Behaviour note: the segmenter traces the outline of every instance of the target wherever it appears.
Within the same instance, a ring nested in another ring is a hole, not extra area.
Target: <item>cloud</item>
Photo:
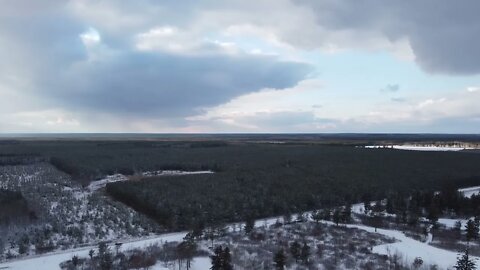
[[[478,87],[470,87],[463,91],[468,97],[450,97],[402,98],[391,98],[384,109],[373,101],[365,102],[349,99],[347,91],[337,94],[335,89],[324,95],[319,94],[323,86],[309,62],[315,62],[311,54],[320,52],[332,54],[348,50],[385,51],[416,62],[426,72],[453,75],[480,74],[480,20],[476,12],[480,6],[480,2],[468,0],[460,5],[447,0],[405,1],[397,0],[386,2],[371,0],[349,1],[314,0],[204,1],[161,1],[141,0],[121,3],[113,0],[45,0],[40,4],[35,1],[20,0],[1,3],[0,16],[0,130],[33,128],[39,123],[65,130],[139,131],[178,130],[203,130],[199,124],[260,130],[322,130],[330,128],[336,130],[362,129],[362,124],[385,125],[402,121],[409,123],[418,117],[430,123],[443,118],[457,119],[463,115],[469,119],[475,116],[466,110],[477,111],[471,102],[478,92]],[[400,84],[388,84],[381,91],[392,93],[400,91]],[[364,112],[371,107],[376,107],[371,114]]]
[[[480,74],[480,54],[477,49],[480,45],[480,20],[477,13],[480,7],[480,2],[473,0],[468,0],[460,4],[446,0],[408,1],[397,0],[391,1],[362,0],[358,1],[340,0],[262,0],[253,2],[236,0],[220,2],[216,1],[184,1],[180,3],[169,1],[155,1],[141,0],[126,4],[111,0],[101,1],[86,0],[82,1],[72,1],[69,6],[78,17],[93,23],[107,32],[109,37],[118,40],[127,33],[136,33],[170,25],[184,33],[182,39],[189,37],[194,41],[206,33],[227,39],[232,39],[236,37],[255,38],[284,50],[314,50],[319,49],[325,52],[334,52],[352,49],[375,50],[387,50],[400,57],[414,60],[425,70],[432,73],[455,74]],[[181,9],[183,16],[176,16]],[[222,42],[229,40],[218,40]]]
[[[471,93],[472,93],[476,92],[480,90],[480,87],[475,87],[471,86],[473,87],[467,87],[467,91]]]
[[[340,104],[341,100],[334,103],[330,100],[323,100],[327,105],[316,111],[312,106],[300,106],[281,107],[281,99],[293,93],[302,94],[311,94],[309,88],[315,88],[313,82],[299,84],[293,88],[270,93],[266,91],[239,97],[228,104],[219,106],[210,110],[205,115],[188,119],[191,124],[209,126],[211,132],[222,130],[265,132],[289,132],[294,130],[298,132],[421,132],[476,133],[480,132],[480,109],[477,105],[480,92],[455,91],[447,95],[433,95],[426,98],[422,95],[412,96],[408,98],[393,98],[387,101],[367,105],[360,103],[356,106],[346,107]],[[266,107],[262,104],[251,102],[254,96],[261,96],[265,98],[269,97],[273,100],[278,100],[279,104],[272,103]],[[351,104],[358,104],[354,100]]]
[[[393,1],[383,1],[369,0],[353,1],[343,0],[335,1],[323,0],[319,1],[309,0],[299,0],[295,2],[313,9],[316,17],[317,27],[331,31],[347,33],[351,38],[347,40],[347,46],[355,47],[355,42],[371,39],[384,37],[393,43],[406,38],[415,56],[415,60],[424,70],[434,73],[457,74],[480,74],[480,51],[476,48],[480,47],[480,19],[477,13],[480,7],[480,2],[474,0],[464,1],[460,6],[458,3],[446,0],[408,1],[397,0]],[[359,41],[352,39],[357,37]]]
[[[317,79],[307,79],[301,81],[296,85],[292,87],[279,90],[268,88],[263,89],[257,92],[245,94],[235,98],[226,103],[216,106],[205,108],[204,113],[188,118],[191,121],[215,119],[230,119],[247,116],[256,115],[263,115],[263,113],[292,112],[304,111],[310,108],[319,109],[319,107],[317,95],[323,91],[323,86],[321,81]]]
[[[236,57],[229,57],[224,55],[191,57],[156,53],[126,52],[106,61],[90,62],[83,62],[67,73],[60,81],[58,85],[51,88],[48,93],[58,101],[71,107],[96,111],[164,118],[171,117],[188,116],[197,113],[199,109],[224,103],[237,96],[268,87],[276,89],[280,89],[293,86],[309,72],[309,68],[306,64],[287,62],[281,62],[271,57],[248,56]]]
[[[389,84],[387,85],[379,91],[384,92],[388,92],[390,93],[399,91],[400,87],[399,84]]]
[[[233,55],[225,52],[223,44],[216,44],[186,31],[182,32],[182,23],[177,21],[178,26],[154,26],[161,22],[156,11],[165,14],[170,13],[169,19],[178,17],[170,5],[156,6],[150,1],[141,1],[126,8],[109,1],[102,3],[95,1],[50,1],[44,5],[32,5],[31,9],[22,9],[29,1],[9,2],[0,14],[0,89],[11,89],[25,98],[25,103],[36,103],[37,110],[58,110],[75,112],[77,120],[68,121],[60,115],[44,122],[50,125],[60,125],[70,123],[89,123],[84,118],[96,114],[141,122],[148,120],[167,122],[200,113],[203,108],[219,105],[239,96],[266,88],[281,89],[294,86],[313,70],[308,64],[281,59],[277,56],[271,56],[239,52]],[[177,42],[177,44],[197,44],[185,50],[173,51],[161,46],[163,41]],[[164,37],[170,37],[178,35],[177,40],[163,40]],[[147,12],[144,19],[140,14],[149,10],[156,14]],[[28,108],[16,108],[20,110],[33,111]],[[98,11],[92,8],[100,4]],[[8,120],[10,127],[15,121]],[[98,18],[103,18],[105,22],[99,22]],[[12,118],[16,112],[10,111]],[[31,116],[27,114],[22,121]]]
[[[390,99],[392,100],[390,101],[397,102],[405,102],[407,99],[399,97],[394,97]]]
[[[218,132],[224,130],[229,130],[233,132],[261,132],[284,133],[313,132],[322,132],[335,130],[339,121],[334,119],[322,118],[318,118],[313,111],[307,110],[292,110],[290,111],[269,111],[223,115],[214,117],[191,120],[194,126],[199,123],[202,126],[208,126],[208,129],[202,131],[211,132]]]
[[[358,123],[361,123],[370,129],[392,132],[436,132],[459,133],[465,132],[474,133],[480,132],[478,123],[480,119],[480,109],[476,104],[479,97],[480,99],[480,92],[470,93],[471,92],[458,91],[445,96],[433,96],[429,98],[418,98],[413,97],[404,102],[377,105],[374,112],[367,114],[352,116],[351,119]]]

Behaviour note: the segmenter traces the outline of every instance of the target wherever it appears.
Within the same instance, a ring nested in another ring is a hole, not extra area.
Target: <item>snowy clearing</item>
[[[108,183],[111,183],[121,181],[126,181],[130,179],[126,176],[121,174],[113,174],[115,175],[111,175],[107,176],[103,179],[96,181],[92,181],[88,187],[89,190],[91,191],[95,191],[105,187]]]
[[[191,262],[191,266],[190,270],[203,270],[210,269],[211,266],[211,262],[209,257],[195,257]],[[151,268],[148,269],[155,270],[169,270],[169,269],[162,266],[160,265],[162,264],[158,263]]]
[[[476,149],[471,147],[451,146],[428,146],[406,145],[370,145],[368,146],[364,146],[364,148],[375,149],[380,148],[404,150],[419,151],[458,151],[470,149]]]
[[[478,195],[480,192],[480,186],[473,186],[475,187],[471,187],[459,189],[457,190],[465,196],[465,197],[469,198],[473,195]]]
[[[408,237],[404,233],[395,230],[377,229],[376,233],[395,238],[399,242],[377,246],[373,248],[373,252],[386,255],[393,254],[396,252],[400,253],[407,262],[412,263],[416,257],[421,257],[426,264],[435,264],[441,268],[445,269],[453,267],[456,262],[458,254],[455,252],[444,250],[413,239]],[[346,227],[357,228],[371,232],[375,232],[375,229],[369,226],[357,225],[351,224]]]
[[[158,170],[160,171],[144,172],[141,175],[145,177],[164,176],[173,176],[188,175],[209,174],[213,174],[214,172],[209,170],[199,171],[191,171],[169,170]],[[95,191],[99,189],[103,188],[109,183],[117,182],[122,181],[127,181],[131,178],[122,174],[115,174],[107,176],[103,179],[96,181],[91,182],[88,188],[91,191]]]
[[[154,176],[169,176],[184,175],[188,175],[207,174],[213,174],[214,172],[210,170],[194,171],[190,171],[172,170],[159,170],[161,171],[146,172],[142,173],[142,175],[147,177]]]
[[[455,219],[443,218],[439,218],[437,222],[442,225],[443,225],[447,228],[452,229],[450,228],[455,228],[455,225],[459,220],[461,224],[461,228],[464,228],[468,220],[469,219]]]

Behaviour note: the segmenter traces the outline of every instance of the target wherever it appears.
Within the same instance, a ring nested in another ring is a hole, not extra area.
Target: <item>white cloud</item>
[[[474,101],[478,99],[479,88],[474,86],[462,90],[464,94],[407,96],[394,102],[382,103],[375,100],[363,100],[342,89],[326,89],[319,78],[304,80],[311,69],[302,63],[312,61],[305,56],[317,52],[333,54],[346,51],[389,52],[397,57],[418,63],[424,70],[435,73],[458,74],[476,74],[480,71],[478,50],[480,22],[473,2],[462,5],[441,0],[434,11],[426,4],[397,1],[387,4],[369,0],[359,2],[318,0],[200,1],[159,1],[141,0],[121,3],[113,0],[76,0],[68,1],[46,0],[39,4],[34,1],[19,0],[5,3],[0,11],[2,22],[0,26],[0,119],[2,131],[17,126],[41,129],[38,123],[61,130],[87,129],[91,127],[129,131],[178,130],[204,130],[218,123],[217,129],[232,127],[239,130],[285,129],[312,130],[360,128],[361,123],[378,127],[394,123],[435,122],[443,118],[477,119],[480,114]],[[389,84],[385,89],[394,93],[400,87]],[[89,122],[87,115],[103,115]],[[129,124],[121,123],[128,117]]]
[[[234,118],[254,115],[258,113],[270,113],[290,111],[303,111],[307,108],[309,109],[313,107],[318,110],[318,100],[312,98],[317,92],[322,91],[323,84],[320,80],[314,79],[310,79],[299,82],[299,84],[293,87],[281,90],[275,89],[263,89],[259,91],[240,96],[224,104],[217,106],[203,109],[207,112],[203,114],[187,118],[187,120],[195,121],[195,120],[222,119],[232,122]]]
[[[436,104],[442,103],[446,101],[446,99],[442,97],[443,98],[433,99],[429,99],[422,101],[418,103],[417,108],[422,109],[422,108]]]
[[[81,34],[80,33],[80,37],[85,46],[92,46],[99,43],[101,41],[101,37],[98,31],[94,28],[89,28],[87,31]]]
[[[467,87],[467,91],[472,93],[475,92],[479,91],[480,89],[480,87]]]
[[[273,132],[295,130],[299,132],[426,132],[463,132],[456,129],[459,125],[452,125],[454,121],[464,124],[477,122],[480,117],[480,107],[476,104],[480,97],[480,92],[467,92],[456,91],[446,96],[433,96],[429,98],[422,98],[423,95],[413,96],[402,102],[396,102],[374,103],[348,107],[332,104],[327,95],[323,95],[322,103],[329,104],[325,106],[317,106],[318,100],[312,99],[312,95],[319,91],[323,93],[333,90],[326,88],[319,80],[305,80],[295,87],[279,91],[275,91],[267,89],[239,97],[225,104],[207,110],[205,114],[188,118],[192,125],[201,124],[212,127],[208,131],[213,132],[224,129],[229,130],[241,129],[256,132],[260,131]],[[480,132],[480,126],[465,126],[464,132]],[[302,101],[295,100],[303,96]],[[272,124],[266,124],[269,120]]]

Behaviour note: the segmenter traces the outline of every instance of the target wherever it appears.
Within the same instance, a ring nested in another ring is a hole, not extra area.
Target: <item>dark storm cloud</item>
[[[8,87],[17,91],[25,91],[25,84],[33,92],[40,94],[43,90],[40,84],[42,79],[54,80],[58,73],[78,61],[85,59],[87,53],[78,35],[87,29],[85,24],[71,17],[65,10],[65,6],[58,1],[49,1],[29,3],[29,1],[21,0],[5,2],[0,9],[0,83],[6,83]]]
[[[107,0],[99,2],[85,0],[93,8],[100,7],[111,10],[119,10],[119,16],[133,16],[138,19],[138,23],[119,28],[115,32],[120,35],[127,29],[144,30],[145,26],[151,26],[157,24],[173,24],[181,27],[195,25],[197,18],[206,18],[218,28],[231,25],[252,24],[267,29],[281,40],[298,48],[314,49],[330,44],[335,33],[339,33],[342,37],[337,45],[348,48],[355,48],[361,39],[372,37],[374,42],[378,42],[378,36],[394,42],[405,39],[409,41],[417,63],[425,70],[432,73],[457,74],[480,74],[480,33],[480,17],[477,13],[480,9],[480,2],[475,0],[458,1],[440,0],[407,1],[401,0],[384,1],[372,0],[360,0],[356,1],[346,0],[261,0],[254,2],[236,0],[226,1],[158,1],[140,0],[120,5],[117,1]],[[314,12],[318,31],[312,30],[308,14],[294,8],[294,6],[303,7]],[[284,18],[285,11],[291,11],[292,18]],[[108,19],[101,17],[97,19],[99,24]],[[270,13],[261,11],[274,6]],[[183,16],[177,16],[180,9]],[[342,39],[349,34],[350,38]],[[260,9],[261,16],[257,15]]]
[[[333,31],[347,30],[363,32],[367,35],[373,32],[378,32],[393,41],[403,38],[407,38],[415,55],[416,61],[421,67],[427,71],[435,73],[460,74],[475,74],[480,73],[480,19],[478,13],[480,9],[480,1],[473,0],[461,1],[438,0],[410,1],[397,0],[393,1],[361,0],[357,1],[337,0],[325,0],[321,1],[307,0],[296,0],[296,2],[313,9],[316,14],[317,21],[320,27]]]
[[[127,52],[111,61],[87,63],[76,69],[69,75],[60,80],[60,85],[53,86],[49,94],[56,97],[59,102],[66,103],[70,107],[75,107],[114,113],[164,117],[181,116],[186,116],[194,114],[198,108],[217,105],[226,102],[236,96],[266,87],[276,88],[280,89],[293,86],[307,74],[310,69],[307,65],[289,62],[280,62],[271,57],[257,57],[249,56],[235,57],[223,55],[190,57],[186,56],[153,53]]]

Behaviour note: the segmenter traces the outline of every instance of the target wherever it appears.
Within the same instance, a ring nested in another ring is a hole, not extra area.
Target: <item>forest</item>
[[[212,223],[223,223],[261,217],[275,216],[333,206],[359,202],[366,198],[373,200],[382,199],[393,193],[405,196],[414,190],[431,192],[449,187],[471,186],[480,184],[480,169],[477,165],[480,155],[472,153],[435,153],[374,149],[365,149],[346,146],[306,145],[234,145],[207,150],[220,154],[207,161],[214,162],[222,169],[208,175],[161,177],[149,177],[139,181],[120,182],[108,184],[106,189],[107,193],[116,199],[153,218],[163,225],[174,230],[187,229]]]
[[[21,193],[16,191],[12,191],[0,188],[0,226],[23,223],[28,222],[32,219],[36,219],[34,213],[29,210],[27,202]]]
[[[401,151],[389,149],[363,149],[350,144],[350,140],[331,142],[312,140],[297,141],[292,137],[283,143],[268,143],[265,139],[276,139],[272,136],[260,137],[254,136],[249,138],[237,139],[219,137],[197,140],[36,140],[6,141],[0,144],[0,148],[4,162],[30,162],[34,159],[49,162],[58,169],[70,175],[72,179],[84,185],[92,181],[114,173],[129,175],[138,175],[145,171],[171,169],[192,171],[199,170],[213,170],[215,174],[197,175],[151,177],[138,181],[131,181],[108,184],[106,190],[108,195],[153,218],[162,225],[174,230],[183,229],[210,223],[236,221],[259,217],[273,216],[357,202],[367,197],[373,200],[385,198],[390,193],[408,194],[414,190],[432,192],[448,186],[458,187],[480,185],[480,154],[473,152],[431,152]]]
[[[298,140],[294,137],[281,138],[270,135],[262,137],[233,138],[215,137],[198,140],[44,140],[0,141],[0,194],[3,235],[0,239],[0,260],[40,254],[58,249],[75,248],[110,240],[137,237],[148,237],[152,234],[170,231],[190,231],[194,236],[203,235],[207,237],[225,225],[235,221],[246,222],[251,231],[254,221],[264,217],[282,217],[288,221],[298,213],[321,209],[310,217],[315,220],[331,220],[334,224],[357,222],[373,227],[405,230],[416,239],[423,239],[429,234],[434,235],[432,245],[453,250],[464,246],[463,224],[454,228],[433,225],[435,220],[447,217],[463,219],[479,215],[478,207],[479,197],[466,198],[455,191],[459,188],[480,185],[480,155],[477,151],[437,152],[405,151],[393,149],[367,149],[360,146],[370,142],[363,141],[353,144],[350,138],[345,141]],[[186,171],[183,175],[163,174],[162,170]],[[360,201],[369,211],[357,212]],[[196,171],[209,171],[202,174],[191,174]],[[480,254],[479,250],[471,249],[472,254]],[[122,179],[108,183],[107,179]],[[354,212],[349,207],[355,204]],[[264,260],[272,261],[270,256]]]

